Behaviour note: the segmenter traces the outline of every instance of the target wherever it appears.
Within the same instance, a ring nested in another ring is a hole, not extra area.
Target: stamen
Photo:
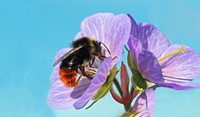
[[[185,46],[182,45],[179,49],[171,53],[169,53],[169,54],[158,59],[159,62],[167,58],[177,54],[179,53],[183,53],[187,50],[185,50]]]

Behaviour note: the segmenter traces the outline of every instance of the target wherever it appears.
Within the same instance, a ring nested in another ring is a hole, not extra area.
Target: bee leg
[[[100,42],[99,45],[101,45],[102,44],[107,50],[109,54],[111,54],[110,50],[108,48],[104,43]]]
[[[87,77],[90,81],[91,79],[92,81],[93,77],[89,75],[85,72],[85,68],[83,66],[79,66],[79,68],[83,76]]]
[[[103,61],[106,57],[107,59],[107,57],[103,55],[99,55],[99,57],[98,55],[99,59]]]
[[[93,64],[95,60],[95,57],[93,58],[91,63],[89,63],[89,67],[91,67]]]
[[[108,58],[100,53],[96,52],[94,52],[93,55],[97,56],[99,59],[103,61],[105,58]]]
[[[116,59],[117,57],[116,55],[113,59],[112,57],[112,60]]]

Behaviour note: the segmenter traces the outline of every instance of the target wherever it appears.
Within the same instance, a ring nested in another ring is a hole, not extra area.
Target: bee
[[[104,44],[93,39],[88,37],[84,37],[72,42],[72,47],[74,48],[65,54],[54,63],[53,66],[55,66],[59,63],[61,62],[60,67],[59,76],[60,74],[60,79],[64,84],[67,87],[75,87],[78,83],[79,80],[81,76],[84,76],[88,78],[88,79],[92,79],[92,76],[86,73],[85,68],[86,65],[92,66],[95,60],[95,57],[97,57],[101,60],[102,60],[107,57],[103,56],[105,55],[102,55],[102,49],[101,44],[103,44],[105,46],[109,53],[111,53],[110,52],[106,46]],[[81,74],[79,78],[77,79],[78,70],[82,71],[81,72]]]

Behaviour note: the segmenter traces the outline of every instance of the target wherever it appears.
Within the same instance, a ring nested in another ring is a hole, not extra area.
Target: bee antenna
[[[111,55],[111,53],[107,47],[104,43],[100,42],[99,46],[101,43],[107,50],[110,55]]]

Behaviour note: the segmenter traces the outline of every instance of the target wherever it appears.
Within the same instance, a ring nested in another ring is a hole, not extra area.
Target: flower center
[[[184,53],[186,50],[185,51],[185,46],[182,45],[179,49],[168,54],[158,59],[158,63],[159,62],[165,59],[180,53]]]

